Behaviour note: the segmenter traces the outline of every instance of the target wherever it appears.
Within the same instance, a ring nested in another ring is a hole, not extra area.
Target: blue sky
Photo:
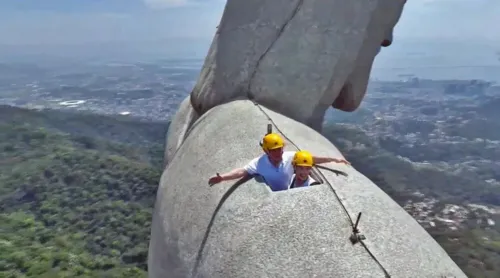
[[[118,0],[0,0],[0,44],[65,44],[114,41],[140,42],[182,37],[189,38],[207,38],[212,37],[222,12],[225,2],[221,0]]]
[[[408,0],[401,20],[398,25],[397,35],[401,37],[420,37],[439,38],[462,39],[467,40],[471,39],[495,41],[500,41],[500,33],[495,26],[500,26],[500,1],[496,0]]]
[[[56,44],[75,44],[101,42],[121,42],[151,45],[155,43],[164,44],[165,40],[182,38],[200,42],[205,48],[213,36],[221,16],[226,0],[0,0],[0,45],[29,45],[50,46]],[[500,0],[408,0],[404,13],[396,29],[395,40],[419,40],[423,42],[431,42],[438,39],[451,39],[472,42],[500,42]]]

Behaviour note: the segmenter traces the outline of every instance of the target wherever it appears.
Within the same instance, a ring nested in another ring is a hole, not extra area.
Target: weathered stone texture
[[[258,143],[266,131],[268,120],[260,107],[271,117],[279,128],[300,148],[322,156],[342,157],[339,151],[319,133],[326,108],[331,106],[346,111],[352,111],[358,107],[364,96],[373,60],[381,46],[392,44],[392,31],[402,12],[405,0],[228,0],[218,31],[214,38],[197,83],[189,98],[184,100],[170,126],[165,156],[168,165],[162,176],[154,211],[148,261],[148,277],[225,277],[229,278],[262,277],[364,277],[385,277],[383,270],[360,244],[352,245],[349,239],[352,228],[348,215],[354,219],[359,211],[363,213],[359,228],[366,237],[365,244],[392,277],[466,277],[446,253],[418,223],[378,187],[352,167],[332,164],[326,166],[347,172],[348,177],[339,177],[330,171],[320,170],[340,197],[340,202],[327,184],[281,192],[271,192],[268,187],[252,179],[238,186],[232,186],[235,182],[226,182],[210,187],[206,184],[210,176],[244,165],[262,152]],[[289,141],[286,150],[295,150]],[[252,103],[248,97],[261,104],[257,106]]]
[[[176,113],[171,121],[167,134],[167,139],[164,160],[164,165],[168,164],[173,156],[184,140],[185,136],[186,136],[190,126],[198,119],[198,115],[191,105],[190,97],[186,97],[181,103]]]
[[[213,108],[199,119],[163,174],[155,207],[149,258],[149,277],[356,277],[384,277],[384,273],[360,244],[352,245],[349,240],[351,225],[341,205],[327,184],[320,185],[307,189],[298,189],[282,192],[272,192],[264,185],[251,180],[239,186],[225,199],[224,195],[231,191],[232,182],[224,182],[209,188],[207,179],[216,172],[225,172],[242,165],[261,153],[258,143],[265,131],[268,121],[259,108],[249,101],[235,101]],[[366,238],[365,243],[374,255],[393,277],[438,277],[452,274],[458,277],[466,277],[446,253],[420,225],[395,202],[374,184],[350,166],[336,164],[329,164],[325,166],[347,172],[348,177],[337,176],[329,171],[321,170],[338,194],[353,220],[358,212],[363,212],[359,227]],[[339,152],[328,140],[307,126],[264,108],[287,137],[287,150],[294,150],[291,140],[301,148],[309,150],[313,153],[329,156],[340,156]]]
[[[373,60],[385,40],[392,40],[392,30],[401,15],[405,0],[283,0],[263,1],[229,0],[227,4],[221,21],[203,67],[201,75],[191,95],[194,107],[200,115],[215,106],[235,99],[253,97],[259,103],[319,130],[326,109],[333,104],[338,109],[351,111],[358,107],[364,96]]]

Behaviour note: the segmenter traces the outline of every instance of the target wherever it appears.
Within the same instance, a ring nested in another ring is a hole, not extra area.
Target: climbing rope
[[[352,234],[350,239],[353,244],[359,242],[370,256],[379,266],[384,273],[386,278],[390,278],[391,276],[385,268],[375,256],[369,249],[363,241],[365,236],[360,235],[357,227],[360,219],[361,213],[359,213],[357,218],[356,223],[354,223],[347,209],[338,195],[332,184],[328,180],[322,172],[317,168],[319,167],[314,166],[320,176],[329,187],[338,201],[346,215],[349,220],[350,224],[352,228]],[[290,142],[297,150],[301,149],[288,137],[285,134],[277,125],[262,107],[258,103],[253,100],[253,96],[251,94],[247,94],[249,99],[264,115],[268,120],[284,138]],[[195,125],[199,124],[201,116],[199,117],[195,124],[187,129],[183,137],[186,139],[193,130]],[[182,142],[180,146],[178,146],[171,159],[172,160],[177,154],[184,142]],[[201,255],[200,253],[197,262],[197,265],[201,259]],[[194,268],[195,272],[199,269],[196,265]],[[165,167],[169,168],[170,164]],[[268,128],[268,132],[270,131]]]
[[[350,238],[353,244],[359,242],[364,248],[374,261],[377,263],[384,273],[386,278],[390,278],[391,276],[385,268],[375,256],[369,249],[363,241],[364,236],[360,235],[357,227],[361,216],[361,212],[359,213],[355,224],[353,220],[344,204],[331,183],[328,180],[322,172],[315,166],[316,170],[318,171],[320,176],[329,187],[338,201],[346,215],[349,220],[352,230],[352,234]],[[268,120],[284,138],[290,142],[297,150],[301,149],[288,137],[285,134],[277,125],[264,109],[255,101],[251,97],[250,100],[265,116]]]

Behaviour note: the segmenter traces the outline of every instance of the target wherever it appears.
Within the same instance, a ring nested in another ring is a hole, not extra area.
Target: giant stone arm
[[[333,104],[336,108],[351,112],[358,107],[364,95],[372,63],[381,45],[388,45],[392,40],[392,31],[402,12],[405,0],[358,0],[354,1],[334,0],[293,0],[257,1],[229,0],[227,4],[221,21],[203,67],[201,75],[191,95],[191,103],[196,111],[201,115],[213,107],[235,99],[252,97],[261,104],[267,107],[313,127],[319,130],[325,110]]]
[[[368,179],[351,167],[332,164],[326,166],[347,172],[348,177],[338,177],[329,171],[319,170],[324,183],[310,188],[274,192],[254,179],[236,182],[224,182],[209,188],[207,179],[217,172],[225,172],[243,165],[261,153],[258,142],[266,132],[268,122],[286,137],[286,150],[306,149],[316,154],[341,157],[340,151],[319,133],[326,109],[330,106],[346,111],[354,111],[363,99],[373,61],[381,46],[392,44],[392,31],[402,13],[405,0],[228,0],[220,23],[196,85],[190,96],[182,102],[169,127],[165,157],[167,165],[161,179],[154,211],[148,259],[148,274],[150,278],[171,277],[292,277],[466,277],[448,255],[420,225],[387,195]],[[364,213],[358,227],[366,239],[353,245],[349,239],[357,212]]]

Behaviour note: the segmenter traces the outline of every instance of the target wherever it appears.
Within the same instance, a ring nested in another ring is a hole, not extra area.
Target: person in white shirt
[[[271,189],[273,191],[279,191],[288,189],[294,173],[292,162],[295,152],[291,151],[284,151],[284,140],[277,133],[269,133],[263,139],[261,145],[265,153],[265,154],[251,160],[248,164],[241,168],[237,168],[227,173],[220,175],[218,173],[214,176],[210,177],[208,183],[212,185],[225,181],[237,179],[250,175],[259,175],[263,177],[266,183]],[[313,157],[316,164],[331,162],[343,163],[350,164],[346,160],[326,157]]]
[[[290,189],[294,188],[303,187],[307,187],[319,183],[310,176],[311,171],[314,164],[314,160],[312,154],[307,151],[301,150],[303,151],[297,151],[294,156],[292,162],[295,174],[292,176],[292,180],[290,184]]]

